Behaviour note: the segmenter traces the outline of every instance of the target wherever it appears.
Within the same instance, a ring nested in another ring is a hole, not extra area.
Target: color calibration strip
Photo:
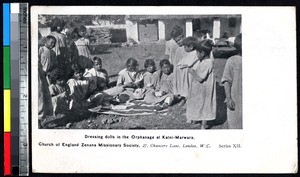
[[[10,71],[10,4],[8,3],[3,3],[3,73],[4,85],[3,83],[4,91],[4,143],[4,175],[11,175],[11,91],[10,76],[11,78]]]

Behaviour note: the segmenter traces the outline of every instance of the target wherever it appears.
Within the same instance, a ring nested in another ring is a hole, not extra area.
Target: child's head
[[[78,30],[78,34],[81,38],[82,37],[86,36],[87,29],[84,25],[80,25],[82,26],[79,26]]]
[[[100,57],[94,57],[93,60],[93,64],[94,62],[93,67],[96,69],[94,70],[100,71],[102,68],[102,61]]]
[[[70,30],[70,35],[72,39],[80,37],[79,36],[78,29],[79,28],[75,27],[74,28]]]
[[[137,70],[138,68],[138,61],[137,60],[133,58],[129,58],[126,62],[126,67],[128,71],[132,72]]]
[[[146,71],[151,73],[155,72],[156,68],[155,61],[152,59],[147,59],[144,64],[144,66],[146,70]]]
[[[196,48],[194,48],[196,41],[197,43],[197,38],[195,37],[190,36],[185,38],[182,40],[182,45],[183,45],[186,52],[190,52],[194,50]]]
[[[58,18],[55,18],[52,20],[51,31],[55,31],[60,32],[62,31],[65,25],[63,20]]]
[[[56,38],[54,36],[50,35],[48,35],[45,39],[45,47],[47,47],[49,49],[53,49],[55,47],[56,43]]]
[[[169,60],[168,59],[164,59],[160,61],[160,65],[161,69],[164,74],[168,75],[172,73],[172,66]]]
[[[234,41],[234,45],[238,52],[241,53],[242,51],[242,34],[241,33],[237,35]]]
[[[65,84],[65,79],[62,74],[61,70],[57,69],[53,69],[49,74],[50,79],[51,77],[52,82],[58,85],[62,85],[61,86]]]
[[[171,32],[171,36],[175,41],[176,42],[180,41],[183,37],[183,28],[179,27],[181,26],[175,25],[177,26],[174,26]]]
[[[194,47],[197,52],[200,59],[202,59],[206,57],[210,56],[210,53],[212,49],[212,41],[210,40],[205,40],[201,41],[197,43],[195,43]]]
[[[83,78],[84,69],[79,66],[81,65],[75,64],[74,64],[71,66],[72,70],[73,76],[75,79],[82,80]]]

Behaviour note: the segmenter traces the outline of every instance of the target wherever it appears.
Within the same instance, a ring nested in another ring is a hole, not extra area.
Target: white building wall
[[[126,31],[127,41],[130,41],[130,39],[134,40],[135,42],[139,43],[138,34],[138,26],[137,22],[133,22],[129,20],[126,20]]]

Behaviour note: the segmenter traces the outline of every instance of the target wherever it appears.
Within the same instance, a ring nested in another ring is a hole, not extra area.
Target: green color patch
[[[10,77],[11,79],[10,70],[10,47],[3,47],[3,69],[4,89],[10,89],[11,84],[10,83]]]

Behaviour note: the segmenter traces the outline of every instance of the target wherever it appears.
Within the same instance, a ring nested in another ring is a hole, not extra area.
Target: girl
[[[57,71],[55,70],[50,73],[51,77],[54,80],[55,84],[51,84],[49,87],[50,94],[52,98],[53,114],[55,116],[59,113],[66,113],[66,112],[68,109],[68,100],[69,90],[66,84],[65,83],[64,77],[62,75],[60,71]]]
[[[173,27],[171,34],[171,38],[170,40],[166,42],[166,48],[165,53],[169,58],[170,63],[174,63],[175,56],[175,52],[178,47],[179,47],[177,43],[177,42],[183,38],[183,30],[179,25],[178,27],[177,25]]]
[[[137,88],[139,88],[143,79],[142,74],[139,74],[137,73],[138,69],[138,62],[137,60],[133,58],[129,58],[126,62],[126,68],[120,71],[118,75],[117,84],[115,87],[108,89],[103,91],[104,94],[114,97],[118,96],[122,94],[126,94],[126,95],[130,97],[130,99],[140,99],[139,95],[134,94]],[[138,93],[141,95],[144,93]]]
[[[84,77],[88,79],[90,83],[89,86],[89,93],[91,93],[90,101],[98,105],[99,104],[101,104],[104,98],[102,97],[106,96],[102,93],[101,92],[107,89],[108,89],[109,81],[108,74],[106,70],[104,69],[102,69],[102,62],[101,58],[97,57],[94,57],[93,60],[94,63],[93,68],[92,68],[86,72],[85,71]]]
[[[161,71],[157,71],[157,84],[154,91],[147,93],[145,97],[145,101],[151,103],[157,104],[158,102],[158,109],[162,109],[169,106],[173,103],[175,97],[173,94],[173,82],[174,76],[172,72],[172,66],[169,60],[165,59],[160,61],[160,65]]]
[[[186,52],[182,43],[182,39],[177,42],[177,43],[179,47],[176,49],[173,63],[172,64],[173,66],[177,66],[178,62],[187,55],[187,52]]]
[[[67,76],[69,73],[69,68],[70,63],[67,54],[66,37],[67,36],[61,33],[64,27],[64,23],[63,20],[56,18],[54,20],[53,18],[53,23],[51,27],[51,31],[50,35],[54,36],[56,39],[56,44],[53,50],[55,51],[57,59],[58,68],[65,73],[63,73],[63,75]]]
[[[157,76],[156,67],[155,63],[153,59],[147,59],[144,64],[145,70],[145,72],[143,74],[143,87],[147,89],[154,89],[156,87],[157,83],[158,79],[157,81]]]
[[[77,64],[73,64],[72,66],[72,70],[73,78],[69,79],[67,83],[70,89],[70,101],[69,108],[70,110],[78,108],[85,107],[89,106],[88,99],[90,94],[89,93],[89,80],[88,80],[83,77],[84,69],[82,68]]]
[[[142,76],[137,73],[138,69],[138,62],[137,60],[133,58],[129,58],[126,62],[126,68],[120,71],[118,75],[117,86],[122,86],[120,87],[131,89],[135,89],[139,87],[142,80]]]
[[[51,84],[51,81],[48,76],[51,71],[55,68],[57,67],[57,61],[55,52],[52,49],[55,47],[56,43],[56,38],[50,35],[45,38],[45,42],[44,46],[39,48],[38,56],[42,68],[41,68],[45,73],[48,84]]]
[[[197,38],[193,37],[188,37],[182,40],[182,44],[184,47],[185,53],[186,51],[185,57],[180,60],[175,67],[176,72],[175,70],[174,89],[174,93],[175,95],[179,95],[181,100],[183,100],[182,105],[185,103],[185,99],[188,95],[189,91],[189,87],[191,82],[191,78],[188,73],[188,68],[194,67],[194,70],[197,66],[199,62],[197,53],[195,49],[194,50],[194,45],[197,41]]]
[[[42,67],[43,71],[47,73],[48,73],[52,70],[57,66],[56,55],[54,51],[52,49],[55,47],[56,43],[56,38],[50,35],[45,38],[45,42],[44,46],[39,48],[39,51],[38,56],[40,60]]]
[[[79,28],[75,28],[73,31],[73,36],[77,36],[77,39],[74,39],[74,41],[71,46],[71,50],[73,53],[71,54],[71,58],[75,59],[74,63],[77,63],[81,68],[85,69],[89,69],[93,67],[93,63],[92,58],[90,52],[89,46],[90,44],[89,39],[85,38],[87,30],[85,26],[81,25]]]
[[[210,57],[210,53],[212,49],[211,41],[205,40],[195,44],[194,48],[197,50],[197,53],[200,61],[196,68],[188,68],[188,73],[190,73],[192,77],[192,81],[189,88],[189,94],[187,100],[187,110],[186,114],[187,118],[187,123],[198,123],[198,121],[202,121],[201,129],[207,128],[205,123],[209,120],[214,120],[216,116],[216,87],[213,66],[213,61]]]
[[[238,54],[229,58],[226,63],[221,83],[223,84],[225,88],[226,100],[226,104],[228,108],[227,111],[227,116],[228,128],[231,129],[242,129],[242,40],[242,36],[240,33],[236,38],[234,42],[234,45],[237,50]]]
[[[93,92],[98,91],[102,91],[108,88],[109,80],[107,71],[104,69],[102,69],[102,62],[101,58],[97,57],[94,57],[93,60],[93,68],[92,68],[86,72],[85,71],[84,77],[88,78],[90,82],[90,91]]]
[[[43,67],[41,63],[41,58],[39,58],[38,63],[38,120],[42,122],[47,115],[48,115],[52,116],[53,114],[52,110],[51,98],[48,87],[49,86],[46,77],[46,73],[43,69]]]

